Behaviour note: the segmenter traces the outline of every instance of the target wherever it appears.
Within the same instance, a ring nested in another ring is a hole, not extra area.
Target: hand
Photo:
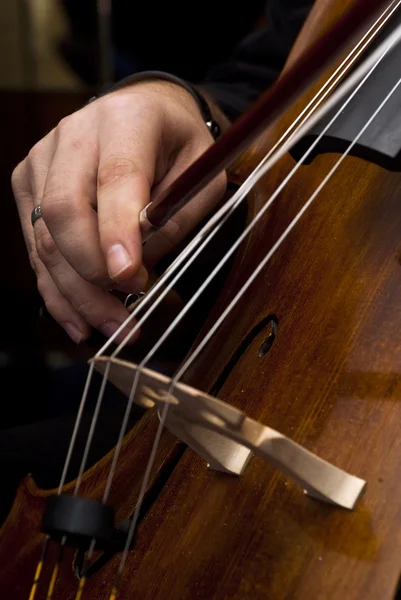
[[[12,176],[12,184],[31,265],[36,274],[38,288],[49,312],[77,344],[88,337],[93,326],[107,336],[111,336],[128,316],[127,308],[107,290],[116,289],[129,293],[141,291],[147,283],[147,270],[178,243],[214,206],[225,190],[226,180],[224,173],[217,177],[161,230],[148,241],[142,254],[139,214],[150,201],[155,198],[213,143],[196,103],[187,91],[173,83],[153,81],[137,83],[98,99],[65,119],[33,148],[23,162],[18,165]],[[32,227],[31,214],[33,207],[40,204],[42,216]]]

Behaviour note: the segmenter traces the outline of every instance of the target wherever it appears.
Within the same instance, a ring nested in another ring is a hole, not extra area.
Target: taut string
[[[400,78],[349,146],[299,212],[258,266],[254,272],[221,315],[202,341],[173,378],[169,390],[169,396],[173,395],[175,385],[193,362],[257,277],[277,250],[288,236],[322,190],[338,169],[358,141],[387,103],[401,84]],[[116,598],[120,581],[134,533],[137,521],[155,457],[167,415],[170,403],[166,402],[164,406],[142,485],[140,495],[131,524],[113,588],[110,600]],[[137,368],[134,381],[133,387],[138,384],[140,374],[151,351]],[[255,219],[259,217],[260,213],[265,212],[263,207]],[[395,42],[384,52],[387,53]],[[168,329],[161,339],[165,339]],[[370,76],[373,68],[364,81]]]
[[[212,217],[203,229],[190,243],[180,256],[178,256],[160,280],[151,288],[138,306],[128,318],[115,333],[96,354],[95,359],[104,353],[114,340],[135,317],[138,313],[154,296],[162,286],[167,278],[179,267],[191,251],[207,233],[212,224],[217,223],[219,219],[227,211],[235,206],[232,197],[218,212],[214,217]],[[88,393],[93,374],[94,367],[91,363],[88,373],[75,424],[58,489],[58,494],[60,494],[64,486],[72,454],[87,398]],[[399,1],[394,10],[394,0],[383,12],[361,41],[368,35],[390,10],[387,20],[399,6]],[[259,168],[259,165],[246,181],[244,185],[249,181]],[[349,58],[348,56],[339,67],[336,72],[346,63]],[[288,129],[284,137],[293,129],[293,124]],[[352,55],[361,42],[348,54]],[[315,97],[316,98],[321,94],[320,90]],[[314,102],[313,98],[308,106]],[[370,43],[374,36],[369,39]],[[302,112],[298,119],[302,117]],[[323,115],[321,113],[319,120]],[[302,132],[301,137],[305,134]]]
[[[401,3],[401,0],[396,3],[395,0],[383,13],[328,80],[279,140],[238,191],[215,215],[192,241],[180,256],[176,259],[158,282],[149,291],[141,303],[120,328],[96,354],[95,358],[99,357],[110,345],[115,338],[151,299],[165,282],[179,267],[204,239],[203,243],[189,264],[193,261],[211,239],[219,230],[226,220],[243,200],[249,191],[260,177],[255,177],[264,166],[261,176],[279,160],[284,153],[303,136],[308,129],[331,109],[332,103],[329,108],[320,112],[311,125],[309,118],[337,83],[343,75],[351,66],[392,15]],[[89,367],[88,375],[78,413],[58,490],[60,495],[65,482],[71,457],[75,443],[94,369],[94,362]],[[277,148],[288,136],[289,138],[284,150],[268,162]],[[115,357],[135,331],[134,329],[113,354]],[[109,478],[104,497],[106,502],[112,479],[112,474]],[[170,285],[169,290],[189,266],[185,265],[181,273],[175,278],[174,283]],[[82,473],[80,474],[74,493],[78,493]],[[328,90],[318,102],[316,101],[325,89]],[[369,37],[370,33],[374,30],[378,23],[380,24],[376,31]],[[87,457],[87,451],[84,455],[83,465],[85,465]],[[113,462],[117,463],[118,455],[117,450]],[[152,311],[152,307],[145,315],[146,319]],[[36,588],[29,600],[34,600]],[[96,424],[97,416],[92,424],[94,429]],[[103,378],[107,381],[108,370]],[[91,545],[90,554],[95,549]],[[34,577],[37,587],[38,577]],[[135,327],[139,328],[143,320]],[[335,102],[341,97],[339,93]],[[301,120],[301,124],[297,128],[297,125]],[[369,40],[362,46],[367,38]],[[349,59],[354,55],[353,61]],[[173,381],[178,381],[177,376]],[[355,53],[359,47],[359,53]],[[100,409],[100,402],[97,413]],[[48,537],[44,542],[47,543]],[[157,444],[154,449],[157,450]]]
[[[120,332],[124,330],[143,307],[171,275],[195,249],[206,235],[210,234],[190,258],[173,281],[173,285],[223,225],[235,209],[241,203],[252,188],[278,161],[292,147],[325,115],[336,105],[341,98],[349,92],[364,74],[381,60],[386,52],[398,39],[400,26],[389,38],[378,47],[343,85],[340,89],[336,90],[326,104],[318,110],[303,125],[299,127],[270,159],[259,165],[234,195],[229,199],[221,212],[216,214],[192,242],[174,262],[166,272],[166,278],[162,277],[144,298],[139,305],[95,356],[95,360],[105,351]],[[88,455],[103,397],[106,383],[110,369],[110,362],[106,367],[88,438],[75,487],[74,494],[78,493],[82,477],[86,464]],[[119,353],[162,300],[172,287],[170,283],[149,310],[137,323],[113,353],[113,358]],[[312,145],[303,158],[307,157],[320,140],[323,134],[322,133]],[[266,211],[283,187],[279,187],[274,196],[264,208]],[[85,404],[89,386],[85,386],[84,395],[80,405]],[[62,481],[59,489],[63,487],[68,466],[67,464],[64,469]],[[230,256],[239,243],[238,239],[230,251]],[[89,372],[88,378],[93,376],[93,367]],[[80,407],[79,412],[82,417],[82,412]],[[69,452],[70,457],[72,453],[72,448]],[[213,222],[213,228],[209,223]],[[78,431],[79,422],[76,431]],[[186,311],[186,307],[182,310]]]
[[[329,29],[324,34],[307,46],[306,50],[284,71],[274,84],[264,91],[252,105],[249,110],[241,115],[228,130],[179,176],[171,184],[165,192],[151,202],[141,213],[141,228],[146,239],[164,225],[208,183],[217,175],[231,164],[234,159],[244,150],[280,116],[283,116],[293,101],[301,95],[319,75],[338,55],[347,43],[351,44],[357,41],[372,21],[382,14],[383,9],[391,4],[391,0],[355,0],[344,9]]]
[[[387,50],[368,73],[353,93],[341,107],[317,138],[311,145],[299,162],[290,172],[249,225],[220,262],[160,338],[138,366],[131,390],[117,444],[115,449],[112,463],[103,498],[103,502],[107,501],[122,444],[128,423],[129,416],[134,400],[137,387],[142,370],[151,358],[197,300],[212,280],[222,268],[245,238],[252,230],[263,215],[277,198],[281,192],[296,174],[303,162],[310,154],[358,92],[381,62],[389,50]],[[216,233],[218,229],[214,229],[188,261],[183,268],[169,284],[158,299],[154,306],[149,308],[126,338],[112,354],[110,359],[116,358],[126,342],[143,324],[168,292],[172,289],[179,278],[188,268]],[[108,377],[111,365],[110,360],[106,365],[104,377]],[[265,175],[262,168],[258,172],[259,177]],[[221,223],[222,225],[228,217],[226,214]],[[241,200],[245,196],[241,195]]]
[[[340,108],[318,137],[312,144],[298,163],[280,185],[251,222],[187,304],[178,315],[142,361],[138,367],[124,417],[111,468],[111,475],[108,479],[103,499],[104,503],[108,496],[116,463],[128,422],[130,412],[135,395],[136,387],[141,370],[154,354],[190,309],[212,280],[223,267],[245,238],[252,230],[284,188],[294,176],[303,163],[358,92],[381,62],[395,41],[392,41],[385,49],[381,48],[381,54],[360,83],[347,100]],[[130,339],[143,324],[180,278],[229,217],[229,211],[200,245],[181,270],[171,281],[156,301],[140,319],[123,341],[112,354],[110,358],[115,358]],[[101,387],[85,449],[74,493],[79,489],[80,482],[86,466],[86,462],[93,436],[111,365],[110,360],[106,365]],[[270,165],[267,161],[264,166],[259,168],[249,184],[250,188],[265,174]],[[249,190],[244,191],[243,185],[237,193],[239,202],[244,199]]]
[[[300,167],[303,162],[354,97],[383,59],[389,50],[401,35],[401,26],[397,37],[383,43],[372,57],[364,65],[361,70],[363,72],[373,63],[364,78],[309,149],[238,239],[185,307],[172,323],[140,364],[136,372],[128,403],[103,498],[103,502],[106,502],[111,486],[123,438],[142,369],[191,307],[214,277],[220,270],[260,219]],[[139,499],[135,509],[126,545],[118,572],[120,577],[126,558],[126,553],[130,545],[147,485],[158,447],[168,410],[168,402],[164,408],[142,484]],[[181,270],[163,292],[156,302],[138,322],[111,356],[115,358],[129,339],[139,328],[180,277],[219,229],[231,213],[227,213],[212,231]],[[79,485],[85,466],[111,365],[110,360],[106,365],[103,381],[86,446],[77,481]],[[252,187],[279,158],[276,157],[270,161],[266,161],[263,167],[259,167],[246,186],[240,188],[236,202],[241,201]],[[349,89],[355,85],[355,81],[361,76],[360,72],[356,76],[351,78],[333,97],[324,108],[326,112],[338,102],[338,98],[344,94],[344,88]],[[94,539],[87,555],[87,562],[91,560],[96,543]],[[331,176],[333,171],[318,190],[316,196]],[[284,147],[289,145],[297,136],[293,135]],[[303,135],[302,131],[306,127],[301,125],[299,135]],[[277,153],[281,156],[286,150],[282,149]],[[264,261],[254,276],[264,267]],[[223,312],[222,319],[226,318],[228,312]],[[113,591],[114,596],[117,589],[117,582]],[[193,361],[197,354],[192,354]],[[305,210],[310,205],[306,203]],[[291,231],[287,229],[286,236]],[[209,334],[213,335],[215,328]],[[216,328],[221,324],[220,319]],[[190,365],[185,363],[186,369]],[[316,198],[313,196],[310,203]],[[198,348],[199,353],[203,346]],[[307,128],[311,126],[308,121]],[[273,252],[278,248],[274,246]],[[231,310],[234,304],[228,308]],[[270,259],[271,253],[266,260]],[[303,215],[301,211],[299,218]],[[293,226],[297,223],[295,219]],[[174,378],[173,383],[178,379]],[[318,120],[319,116],[314,117]],[[251,284],[253,277],[249,282]],[[279,240],[283,241],[284,237]]]

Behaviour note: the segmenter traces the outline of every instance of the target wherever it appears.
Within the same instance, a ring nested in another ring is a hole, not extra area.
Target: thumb
[[[106,260],[109,276],[116,283],[132,284],[130,291],[140,291],[146,283],[146,270],[142,267],[142,239],[139,221],[140,212],[149,203],[159,151],[159,139],[154,130],[146,125],[139,126],[136,119],[122,125],[122,119],[118,122],[109,117],[108,123],[109,127],[102,129],[99,147],[99,159],[97,197],[98,224],[101,247]],[[129,124],[134,133],[130,135],[127,131]],[[141,135],[136,134],[139,128]]]

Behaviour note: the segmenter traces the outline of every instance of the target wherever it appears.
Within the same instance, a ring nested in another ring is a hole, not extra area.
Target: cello
[[[78,479],[66,483],[64,472],[58,490],[40,491],[29,477],[22,482],[9,515],[0,532],[1,597],[70,599],[141,598],[395,599],[400,571],[398,552],[398,431],[401,343],[399,330],[401,277],[399,233],[401,229],[400,186],[396,124],[398,78],[394,68],[399,31],[396,21],[399,2],[349,2],[318,0],[297,41],[283,77],[245,118],[192,167],[199,181],[182,179],[167,197],[143,214],[144,238],[168,216],[170,209],[186,199],[212,174],[218,152],[228,146],[224,161],[241,151],[229,176],[246,187],[235,192],[176,261],[167,269],[170,277],[189,261],[245,195],[248,209],[246,228],[236,242],[234,263],[194,345],[172,378],[148,369],[142,356],[140,365],[100,351],[90,362],[89,374],[96,370],[128,396],[128,409],[135,402],[148,409],[132,431],[122,431],[115,449],[87,471],[84,455]],[[338,63],[328,65],[327,49],[342,36],[344,44]],[[132,307],[132,316],[138,316],[158,296],[151,291]],[[364,123],[355,134],[348,115],[356,112]],[[373,79],[381,73],[390,79],[385,90]],[[353,36],[356,23],[365,25],[356,42]],[[366,48],[371,49],[367,59],[358,67]],[[305,67],[313,84],[306,89]],[[279,105],[293,100],[290,111]]]

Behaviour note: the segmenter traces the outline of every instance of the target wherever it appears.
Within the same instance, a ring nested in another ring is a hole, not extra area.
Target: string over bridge
[[[133,387],[133,379],[138,378],[134,401],[145,408],[156,407],[160,411],[168,402],[169,408],[165,422],[165,426],[169,431],[203,458],[211,469],[235,475],[242,475],[253,454],[262,457],[295,481],[304,488],[305,493],[318,500],[353,510],[361,496],[366,485],[365,481],[346,472],[319,457],[275,430],[248,417],[240,410],[222,401],[194,388],[179,382],[174,384],[170,378],[147,368],[139,370],[136,364],[118,359],[103,356],[93,359],[97,371],[104,373],[107,365],[111,365],[107,379],[128,397]]]

